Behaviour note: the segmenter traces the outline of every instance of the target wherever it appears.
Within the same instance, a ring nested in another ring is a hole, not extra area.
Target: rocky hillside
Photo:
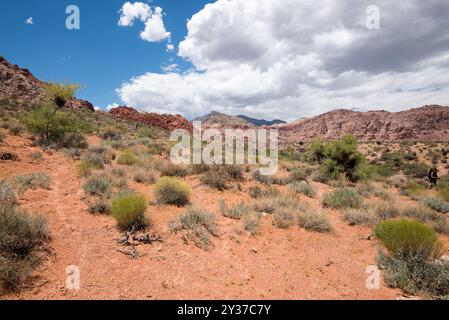
[[[131,120],[149,125],[156,126],[167,130],[182,129],[192,131],[192,124],[186,119],[179,115],[169,115],[165,114],[163,115],[155,113],[148,113],[140,112],[130,107],[123,106],[112,109],[109,113],[117,118],[128,120]]]
[[[270,121],[262,119],[257,119],[253,118],[243,115],[236,116],[256,126],[271,126],[281,124],[286,124],[286,122],[282,120],[277,119]]]
[[[46,83],[35,78],[31,72],[27,69],[23,69],[16,65],[11,64],[4,58],[0,56],[0,98],[11,98],[29,102],[36,102],[42,94],[42,87]],[[94,106],[88,101],[77,99],[76,98],[68,102],[67,107],[92,111],[94,111]]]
[[[348,110],[337,110],[315,117],[298,121],[291,124],[283,125],[279,126],[281,141],[293,143],[310,140],[317,137],[325,139],[335,139],[340,137],[345,134],[352,134],[362,141],[385,140],[395,141],[396,140],[449,140],[449,107],[445,107],[436,105],[431,105],[395,113],[384,111],[357,112]]]
[[[244,129],[247,128],[254,127],[254,125],[247,121],[238,117],[224,114],[219,112],[214,111],[204,116],[198,117],[192,121],[202,121],[202,128],[215,128],[219,129],[226,128],[240,128]]]

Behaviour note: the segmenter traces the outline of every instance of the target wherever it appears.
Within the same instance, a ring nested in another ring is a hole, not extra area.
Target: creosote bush
[[[117,160],[117,162],[119,165],[123,165],[132,166],[138,164],[139,160],[140,159],[131,152],[133,151],[128,150],[124,150],[119,156]]]
[[[147,206],[145,198],[143,195],[135,194],[127,194],[119,196],[112,201],[111,213],[116,220],[119,227],[124,230],[134,227],[146,227],[149,223],[145,213]]]
[[[375,233],[377,237],[388,250],[391,255],[398,257],[402,257],[406,258],[418,256],[425,258],[440,258],[444,251],[444,249],[442,241],[438,239],[438,236],[432,228],[418,221],[406,219],[402,219],[398,220],[390,220],[382,222],[376,226]]]
[[[157,201],[161,204],[168,204],[180,206],[183,206],[189,203],[191,192],[189,187],[186,182],[178,178],[172,177],[163,177],[156,183],[154,191]]]
[[[363,202],[363,198],[353,189],[349,188],[340,188],[333,191],[325,193],[323,197],[323,206],[328,207],[335,209],[358,208],[360,208]]]

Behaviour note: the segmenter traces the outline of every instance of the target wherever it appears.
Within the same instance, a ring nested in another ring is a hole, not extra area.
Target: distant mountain
[[[406,140],[439,141],[449,141],[449,107],[435,105],[431,105],[399,112],[378,111],[358,112],[350,110],[341,109],[332,111],[315,117],[302,119],[298,121],[288,124],[279,126],[280,139],[282,142],[293,143],[310,140],[316,138],[320,138],[329,140],[341,138],[344,134],[351,134],[361,141],[397,141]]]
[[[222,128],[226,127],[233,128],[246,128],[253,127],[253,124],[245,120],[238,117],[224,114],[219,112],[214,111],[202,117],[195,118],[193,121],[202,121],[202,126],[212,128],[210,127],[218,128]]]
[[[269,121],[262,119],[257,119],[253,118],[243,115],[236,116],[256,126],[270,126],[280,124],[286,124],[286,122],[282,120],[277,119],[270,121]]]

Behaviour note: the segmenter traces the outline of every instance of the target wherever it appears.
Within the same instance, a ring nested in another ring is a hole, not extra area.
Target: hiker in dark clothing
[[[438,177],[438,171],[436,167],[432,167],[429,171],[428,176],[429,180],[431,185],[430,184],[430,189],[434,188],[436,189]]]

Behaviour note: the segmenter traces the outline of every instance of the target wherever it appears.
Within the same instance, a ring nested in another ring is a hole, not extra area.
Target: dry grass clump
[[[438,198],[428,197],[424,197],[420,200],[423,205],[428,207],[434,210],[444,214],[449,213],[449,203],[446,202]]]
[[[184,177],[188,174],[188,170],[185,166],[174,164],[168,161],[167,160],[160,168],[160,170],[161,176],[178,177]]]
[[[220,191],[223,191],[227,189],[226,177],[222,175],[222,173],[216,170],[212,170],[214,171],[208,171],[204,173],[201,177],[201,181],[203,184]]]
[[[97,174],[89,178],[85,183],[83,187],[85,193],[91,196],[106,197],[110,197],[112,192],[112,186],[113,184],[110,176],[103,174]]]
[[[212,246],[211,236],[216,237],[218,236],[218,228],[215,221],[215,216],[198,208],[193,207],[189,207],[184,213],[172,220],[169,224],[170,228],[174,233],[183,232],[183,236],[186,241],[191,240],[199,247],[206,250],[211,248]]]
[[[10,205],[17,204],[18,200],[18,196],[13,188],[9,183],[3,181],[1,182],[0,183],[0,203],[6,205]]]
[[[50,189],[52,180],[51,176],[45,173],[33,173],[33,174],[21,176],[15,176],[15,183],[17,187],[19,196],[23,194],[30,189],[34,190],[38,188],[46,189]]]
[[[298,183],[296,183],[296,182],[291,185],[291,190],[296,193],[300,193],[305,195],[308,197],[313,198],[316,196],[316,192],[312,185],[310,184],[306,181],[302,181]]]
[[[134,181],[141,184],[145,184],[148,185],[153,184],[156,182],[157,178],[155,172],[151,170],[139,169],[135,171],[133,178]]]
[[[50,235],[45,217],[40,215],[32,215],[16,206],[0,203],[0,291],[19,291],[22,285],[26,283],[30,280],[32,272],[39,262],[39,249],[50,239]]]
[[[315,211],[310,209],[302,212],[298,215],[298,222],[299,226],[309,231],[317,232],[322,233],[327,233],[332,231],[332,225],[330,221],[329,216],[323,212],[319,211]]]
[[[295,221],[295,214],[293,214],[290,210],[284,209],[279,209],[281,210],[276,210],[273,215],[273,223],[276,227],[281,229],[285,229],[289,228],[294,225]]]
[[[353,188],[339,188],[333,191],[325,193],[323,197],[323,206],[335,209],[359,208],[360,208],[363,203],[363,199]]]

